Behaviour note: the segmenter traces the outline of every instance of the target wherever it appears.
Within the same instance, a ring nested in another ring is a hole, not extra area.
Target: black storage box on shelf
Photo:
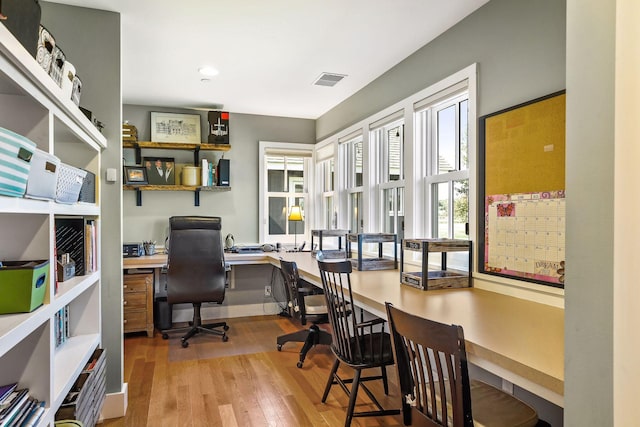
[[[209,111],[208,114],[209,130],[208,143],[213,144],[229,144],[229,112],[221,111]]]
[[[39,27],[41,16],[41,8],[38,0],[3,0],[0,11],[6,18],[3,22],[7,28],[34,58],[36,57],[38,43]]]
[[[88,203],[96,203],[95,193],[95,174],[89,171],[85,170],[86,174],[83,181],[79,194],[78,201]]]
[[[56,249],[58,254],[70,253],[70,258],[75,262],[75,275],[80,276],[85,274],[85,222],[83,218],[55,218]]]

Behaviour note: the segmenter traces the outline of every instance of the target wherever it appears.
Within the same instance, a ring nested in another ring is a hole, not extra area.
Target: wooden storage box
[[[409,285],[423,290],[436,289],[471,287],[471,276],[468,271],[448,268],[446,255],[450,252],[468,252],[468,269],[472,266],[472,247],[470,241],[458,239],[405,239],[402,243],[400,275],[401,284]],[[420,266],[407,265],[405,251],[421,252]],[[440,269],[429,271],[429,253],[441,253]],[[406,271],[407,267],[414,271]]]
[[[371,270],[398,269],[397,248],[397,234],[375,233],[360,233],[358,234],[348,234],[346,245],[347,258],[351,258],[352,267],[360,271]],[[377,253],[372,257],[368,257],[364,254],[363,245],[368,243],[372,243],[377,244]],[[383,244],[393,244],[393,258],[383,255]],[[355,259],[353,256],[351,245],[353,243],[357,243],[357,251]]]
[[[315,257],[318,251],[322,251],[325,259],[342,259],[346,258],[346,251],[343,247],[343,238],[346,242],[346,237],[350,230],[336,229],[331,230],[327,229],[319,229],[317,230],[312,230],[311,245],[311,255]],[[322,243],[327,238],[337,238],[337,246],[331,244],[328,249],[326,243]]]

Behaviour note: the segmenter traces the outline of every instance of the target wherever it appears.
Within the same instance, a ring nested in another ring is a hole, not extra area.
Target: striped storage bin
[[[3,195],[17,197],[22,197],[25,193],[33,154],[35,150],[36,144],[23,136],[4,128],[0,128],[0,194]]]
[[[82,187],[86,172],[85,170],[79,169],[61,162],[59,169],[56,187],[56,203],[73,204],[78,201],[80,191]]]
[[[33,156],[25,195],[26,198],[49,200],[54,200],[56,197],[56,190],[58,173],[60,162],[59,158],[52,154],[36,149]]]

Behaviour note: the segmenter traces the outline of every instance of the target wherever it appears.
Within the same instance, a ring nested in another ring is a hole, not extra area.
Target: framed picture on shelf
[[[124,181],[126,185],[141,185],[148,184],[147,171],[143,166],[124,166]]]
[[[147,178],[150,185],[175,185],[176,182],[175,177],[176,173],[175,166],[175,159],[168,157],[143,157],[143,167],[146,171]]]
[[[151,138],[152,142],[200,144],[201,138],[200,115],[155,112],[151,112]]]

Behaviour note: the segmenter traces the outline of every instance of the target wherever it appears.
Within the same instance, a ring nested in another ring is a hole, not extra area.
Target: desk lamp
[[[302,211],[301,210],[300,206],[295,205],[291,207],[291,209],[288,218],[289,221],[293,221],[294,223],[294,250],[297,250],[297,222],[303,221]]]

